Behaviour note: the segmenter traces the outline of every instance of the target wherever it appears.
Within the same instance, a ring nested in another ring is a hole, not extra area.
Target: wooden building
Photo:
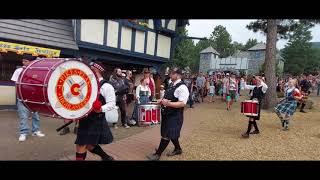
[[[0,25],[0,93],[11,94],[5,98],[0,97],[0,108],[11,106],[15,106],[15,91],[14,83],[9,81],[16,67],[21,65],[22,54],[30,54],[34,56],[52,57],[52,53],[46,54],[39,54],[29,51],[10,50],[6,45],[10,45],[16,47],[22,47],[31,46],[35,49],[50,49],[46,52],[56,52],[55,56],[64,57],[83,57],[91,61],[93,60],[102,62],[108,70],[109,75],[116,66],[126,70],[134,70],[135,73],[141,73],[143,68],[151,68],[158,72],[163,64],[171,60],[173,55],[173,51],[178,28],[187,24],[188,20],[170,19],[75,19],[71,20],[37,19],[23,19],[19,20],[5,19],[0,19]],[[7,44],[2,46],[1,44]]]

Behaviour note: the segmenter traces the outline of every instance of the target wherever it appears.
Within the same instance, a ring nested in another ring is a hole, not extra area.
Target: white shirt
[[[11,78],[11,81],[17,82],[20,75],[23,69],[24,68],[20,68],[16,69]]]
[[[187,103],[189,96],[189,91],[186,85],[182,84],[184,85],[181,85],[175,90],[174,95],[177,99],[178,97],[178,100],[183,102],[185,104]],[[176,80],[173,84],[174,85],[175,85],[181,81],[181,79]]]
[[[261,85],[259,87],[263,86],[262,87],[262,92],[265,93],[266,93],[266,92],[268,88],[268,86],[263,82],[261,82]],[[245,89],[253,90],[256,86],[257,85],[247,85],[245,82]]]
[[[210,90],[209,93],[214,93],[215,91],[215,86],[211,85],[213,86],[210,86]]]
[[[104,112],[112,110],[116,108],[116,98],[115,91],[112,85],[108,83],[104,83],[100,89],[100,91],[101,95],[105,98],[106,104],[101,107],[102,108],[102,112]],[[99,78],[99,82],[103,80],[103,78]]]
[[[151,91],[149,87],[148,86],[144,86],[140,85],[136,88],[136,97],[139,98],[140,96],[140,91],[148,91],[148,97],[152,96],[151,95]]]
[[[237,85],[236,79],[232,78],[230,78],[229,85],[229,90],[237,90],[236,85],[237,87],[236,83]]]
[[[206,80],[204,76],[200,76],[202,77],[198,76],[196,80],[196,85],[199,87],[204,87],[205,83]]]
[[[160,90],[160,98],[161,100],[164,96],[165,92],[165,90]]]

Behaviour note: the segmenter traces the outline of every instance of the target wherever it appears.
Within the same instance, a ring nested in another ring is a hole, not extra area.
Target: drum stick
[[[58,132],[64,128],[68,126],[75,121],[69,121],[69,122],[58,128],[55,130]]]

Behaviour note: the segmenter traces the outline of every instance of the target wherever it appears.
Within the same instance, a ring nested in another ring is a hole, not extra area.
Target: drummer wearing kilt
[[[113,157],[109,156],[98,144],[110,144],[113,140],[113,136],[105,118],[105,112],[115,107],[115,92],[113,87],[107,81],[103,79],[102,74],[105,70],[102,64],[95,62],[90,63],[92,69],[96,75],[99,80],[100,84],[100,89],[99,93],[98,98],[93,104],[93,110],[88,116],[84,118],[79,120],[79,124],[76,141],[75,140],[76,148],[76,160],[85,160],[87,152],[87,150],[94,154],[99,155],[103,161],[112,161]]]
[[[268,88],[268,87],[260,77],[256,76],[255,78],[256,82],[256,85],[247,85],[245,81],[245,83],[244,88],[247,89],[252,90],[251,92],[251,96],[250,100],[252,100],[257,99],[259,103],[258,116],[246,116],[249,117],[249,121],[247,131],[244,133],[242,135],[243,138],[249,138],[249,134],[258,134],[260,133],[256,122],[258,120],[260,120],[261,104],[263,98]],[[255,129],[252,133],[251,131],[253,125]]]
[[[170,76],[172,81],[166,91],[163,99],[157,101],[157,103],[162,105],[162,111],[161,134],[161,140],[158,148],[155,153],[148,155],[147,158],[154,161],[159,160],[163,151],[165,150],[168,145],[170,141],[174,144],[174,150],[166,155],[169,156],[180,155],[182,152],[179,142],[180,132],[182,127],[183,121],[183,117],[184,107],[188,101],[189,95],[189,91],[187,87],[181,79],[182,74],[182,70],[176,68],[171,72]]]
[[[284,99],[275,107],[275,111],[281,121],[283,130],[285,131],[289,130],[289,120],[292,116],[294,113],[297,107],[297,101],[302,99],[302,96],[299,90],[299,89],[296,88],[297,82],[297,80],[295,79],[291,79],[288,83],[288,87],[285,91],[285,99]],[[286,115],[283,118],[282,114]]]

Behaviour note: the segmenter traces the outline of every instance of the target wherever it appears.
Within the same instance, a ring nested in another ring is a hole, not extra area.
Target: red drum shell
[[[258,116],[259,107],[259,103],[260,102],[251,100],[247,100],[241,103],[241,113],[248,116]]]
[[[138,108],[138,122],[142,124],[148,125],[154,123],[160,123],[161,121],[161,107],[160,105],[148,104],[146,105],[139,105]]]

